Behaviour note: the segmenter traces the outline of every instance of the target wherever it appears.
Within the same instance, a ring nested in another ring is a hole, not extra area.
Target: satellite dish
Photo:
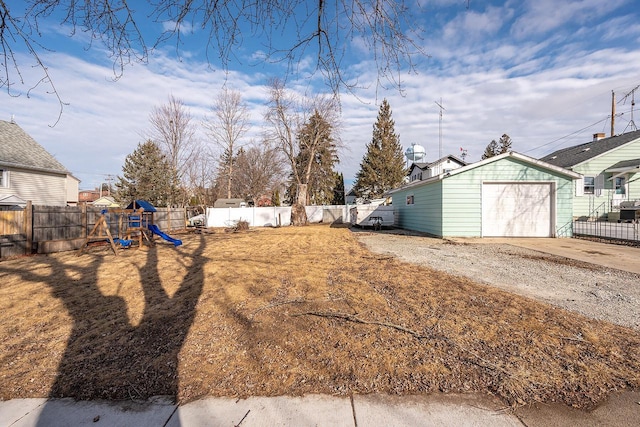
[[[410,161],[414,162],[419,162],[423,160],[426,156],[426,152],[425,148],[414,143],[405,151],[405,157]]]

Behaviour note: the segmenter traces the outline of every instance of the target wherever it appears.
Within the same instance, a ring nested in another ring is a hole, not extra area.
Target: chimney
[[[594,133],[593,136],[593,141],[597,141],[602,139],[605,138],[605,133]]]

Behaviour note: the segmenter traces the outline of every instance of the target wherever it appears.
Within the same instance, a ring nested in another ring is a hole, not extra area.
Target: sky
[[[467,163],[479,161],[488,143],[506,134],[512,138],[514,151],[537,158],[561,148],[591,141],[594,133],[610,133],[613,92],[616,100],[615,134],[634,130],[640,118],[631,108],[640,80],[640,18],[636,0],[486,0],[418,0],[404,2],[411,9],[412,25],[423,30],[414,37],[425,54],[414,57],[415,69],[403,68],[400,73],[401,90],[387,83],[378,84],[373,56],[359,38],[336,40],[343,55],[342,64],[346,77],[357,77],[360,88],[341,92],[340,162],[335,169],[343,173],[348,188],[353,182],[369,142],[382,99],[388,99],[403,150],[415,143],[424,146],[428,162],[450,154],[460,157],[465,149]],[[265,125],[263,120],[270,78],[286,76],[286,64],[261,62],[265,52],[264,37],[242,33],[242,45],[235,48],[226,69],[217,59],[215,49],[206,50],[207,34],[197,27],[185,33],[178,51],[175,44],[161,45],[150,54],[147,62],[126,65],[120,78],[114,78],[114,65],[98,41],[90,45],[87,35],[79,31],[71,38],[69,29],[53,16],[40,22],[38,43],[48,48],[38,52],[64,105],[61,112],[59,101],[46,81],[36,84],[44,77],[23,45],[13,45],[21,74],[10,74],[11,90],[0,86],[0,120],[14,120],[81,181],[80,189],[92,189],[122,173],[123,162],[150,133],[149,114],[172,96],[183,100],[199,129],[222,87],[240,91],[251,115],[251,127],[242,143],[260,140]],[[287,81],[288,87],[319,93],[327,90],[319,73],[313,74],[314,56],[303,54]],[[162,24],[143,20],[140,27],[143,34],[157,34]],[[296,36],[285,31],[273,40],[277,47],[290,43]],[[18,15],[24,8],[19,0],[5,2]],[[204,142],[208,138],[201,128],[196,135]]]

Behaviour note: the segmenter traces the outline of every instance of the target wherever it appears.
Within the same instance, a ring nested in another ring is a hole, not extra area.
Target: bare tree
[[[14,80],[22,82],[21,65],[18,53],[25,49],[43,73],[41,80],[30,84],[34,87],[44,83],[59,97],[40,53],[49,49],[39,27],[44,20],[53,18],[63,25],[71,28],[71,37],[77,32],[86,33],[91,44],[97,43],[108,52],[114,63],[114,77],[121,76],[126,65],[133,61],[147,62],[150,48],[173,42],[179,53],[183,36],[199,29],[205,34],[202,39],[208,58],[218,58],[225,69],[234,58],[234,53],[246,38],[263,40],[263,60],[269,62],[280,61],[288,64],[288,73],[295,73],[300,63],[310,55],[315,57],[315,72],[319,72],[336,94],[340,88],[351,88],[358,84],[357,79],[345,74],[342,62],[352,41],[356,40],[370,51],[376,64],[379,85],[383,79],[400,88],[400,72],[404,69],[411,71],[414,67],[413,57],[424,54],[418,43],[422,29],[416,27],[414,16],[421,14],[420,6],[414,1],[409,7],[405,1],[391,0],[289,0],[266,0],[253,2],[225,0],[216,1],[204,0],[151,0],[135,2],[137,8],[131,8],[126,0],[74,1],[33,0],[23,3],[23,8],[0,1],[0,44],[4,60],[0,86],[10,93]],[[154,28],[165,28],[163,33],[142,32],[137,24],[151,19],[159,24]]]
[[[320,96],[310,99],[298,96],[286,89],[282,81],[275,79],[271,83],[268,109],[264,119],[268,123],[267,138],[274,143],[284,155],[291,168],[291,175],[297,189],[292,211],[292,223],[297,224],[307,224],[305,209],[307,198],[307,188],[312,172],[312,163],[315,159],[318,152],[326,141],[326,132],[316,131],[309,131],[301,145],[298,136],[305,125],[307,115],[319,115],[336,133],[339,126],[338,114],[340,110],[335,97]],[[305,164],[300,164],[301,158],[300,151],[303,147],[305,151]],[[334,135],[334,139],[337,147],[339,139]]]
[[[201,144],[196,144],[191,161],[185,165],[185,175],[183,180],[191,199],[189,204],[194,204],[200,206],[212,206],[215,200],[211,191],[215,185],[215,177],[216,167],[212,157],[206,147]]]
[[[224,88],[216,98],[211,108],[212,113],[212,117],[206,118],[203,124],[214,143],[218,146],[221,151],[219,157],[220,171],[226,178],[227,199],[232,197],[232,181],[234,173],[234,167],[235,159],[241,139],[249,129],[249,113],[246,105],[242,100],[241,94],[237,91],[232,91]]]
[[[190,112],[182,100],[170,95],[167,103],[154,108],[151,113],[149,120],[152,128],[150,137],[162,150],[166,156],[170,165],[174,170],[178,180],[182,185],[185,176],[186,164],[192,160],[195,147],[195,132]],[[184,194],[181,203],[185,204],[187,195]]]
[[[260,197],[267,196],[271,199],[272,193],[281,186],[285,180],[284,175],[284,165],[279,150],[267,142],[257,145],[253,145],[242,150],[238,155],[234,183],[234,189],[235,193],[240,195],[247,200],[250,198],[257,207]]]

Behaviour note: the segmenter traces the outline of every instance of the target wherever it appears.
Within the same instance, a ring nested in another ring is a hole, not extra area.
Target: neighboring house
[[[419,231],[442,237],[554,237],[571,235],[574,181],[580,178],[579,174],[515,152],[509,152],[419,181],[415,181],[388,193],[392,194],[396,225],[402,228]]]
[[[78,198],[80,203],[89,203],[94,201],[101,197],[101,192],[98,190],[81,190],[80,192],[79,190]]]
[[[347,205],[351,205],[356,204],[357,196],[353,187],[346,193],[345,198],[345,204]]]
[[[78,199],[78,179],[72,176],[68,170],[14,122],[8,122],[0,120],[0,197],[13,196],[39,205],[66,206],[68,202],[77,203]]]
[[[604,134],[595,134],[591,142],[555,151],[540,160],[568,169],[583,175],[576,185],[573,212],[575,218],[601,216],[618,209],[620,202],[640,199],[640,131],[634,131],[604,139]]]
[[[114,198],[110,196],[102,196],[91,203],[93,206],[101,208],[117,208],[121,206],[116,202]]]
[[[410,167],[408,175],[409,179],[409,182],[425,180],[442,173],[446,173],[458,168],[465,166],[467,163],[452,155],[449,155],[440,159],[430,163],[413,163]]]
[[[78,189],[79,189],[80,180],[74,176],[69,173],[67,176],[66,184],[67,192],[67,206],[77,206],[79,203],[79,193]]]

